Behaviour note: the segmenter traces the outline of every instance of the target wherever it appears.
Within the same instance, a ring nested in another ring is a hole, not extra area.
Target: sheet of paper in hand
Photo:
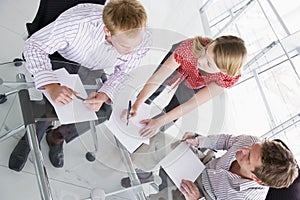
[[[106,125],[115,136],[130,153],[133,153],[138,147],[144,143],[149,145],[149,139],[147,138],[142,138],[139,134],[139,132],[145,125],[139,123],[141,120],[150,118],[150,106],[146,104],[142,104],[139,109],[136,116],[130,119],[128,125],[126,123],[126,118],[125,120],[121,118],[123,112],[127,110],[128,104],[129,99],[128,101],[122,101],[125,103],[118,103],[113,109],[112,115],[111,116],[109,120],[105,122]]]
[[[178,188],[180,188],[181,183],[182,179],[189,180],[194,182],[205,168],[205,166],[190,148],[189,146],[184,143],[180,143],[178,146],[163,159],[160,162],[160,164],[171,179],[177,187]]]
[[[87,108],[80,99],[76,98],[71,102],[70,103],[63,106],[59,105],[52,100],[49,93],[47,91],[43,91],[43,93],[55,109],[56,113],[61,124],[67,124],[86,121],[97,120],[97,116],[95,112]],[[87,98],[88,96],[80,79],[78,75],[76,74],[70,74],[63,68],[54,71],[57,77],[60,84],[64,86],[66,86],[79,93],[80,97]]]

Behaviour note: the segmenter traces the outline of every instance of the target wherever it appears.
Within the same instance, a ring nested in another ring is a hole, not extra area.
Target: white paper
[[[63,106],[59,105],[52,100],[49,93],[47,91],[43,91],[44,94],[49,101],[53,106],[60,122],[62,124],[67,124],[86,121],[97,120],[97,116],[95,112],[89,109],[84,105],[82,101],[76,98],[71,102]],[[79,93],[79,95],[83,98],[87,98],[88,96],[78,75],[76,74],[70,74],[63,68],[54,71],[57,77],[59,82],[62,86],[66,86]]]
[[[194,182],[205,168],[205,166],[189,147],[189,146],[184,143],[181,143],[171,152],[162,160],[161,159],[160,164],[171,179],[177,187],[178,188],[180,188],[181,183],[182,179],[189,180]]]
[[[113,111],[109,121],[105,121],[106,125],[115,136],[123,145],[130,153],[133,153],[138,147],[144,143],[149,145],[149,138],[144,138],[140,136],[139,131],[146,125],[143,125],[139,123],[141,120],[150,118],[150,106],[146,104],[142,104],[139,109],[136,116],[135,117],[130,119],[130,120],[127,127],[126,122],[122,121],[121,116],[124,109],[128,109],[127,108],[124,103],[123,106],[119,106],[113,109]],[[128,104],[128,101],[124,101],[127,102]]]

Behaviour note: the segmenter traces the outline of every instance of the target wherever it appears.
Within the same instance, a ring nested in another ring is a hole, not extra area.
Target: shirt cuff
[[[106,85],[104,84],[98,91],[98,92],[102,92],[106,94],[109,98],[105,103],[109,104],[109,105],[113,103],[114,99],[114,88],[108,85]]]
[[[34,76],[35,87],[38,89],[45,89],[42,87],[48,84],[57,83],[59,83],[58,78],[57,80],[56,74],[52,71],[43,71],[36,73]]]

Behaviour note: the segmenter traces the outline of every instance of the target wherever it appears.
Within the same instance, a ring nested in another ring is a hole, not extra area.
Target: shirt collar
[[[241,191],[246,190],[252,188],[259,188],[264,189],[262,188],[267,188],[267,186],[265,186],[261,185],[256,182],[255,181],[243,178],[237,178],[239,179],[235,179],[232,181],[233,185],[237,187]]]

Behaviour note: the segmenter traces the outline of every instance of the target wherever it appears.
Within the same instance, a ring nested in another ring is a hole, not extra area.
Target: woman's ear
[[[264,185],[263,181],[262,181],[254,175],[252,175],[252,180],[253,180],[259,184],[262,185]]]

